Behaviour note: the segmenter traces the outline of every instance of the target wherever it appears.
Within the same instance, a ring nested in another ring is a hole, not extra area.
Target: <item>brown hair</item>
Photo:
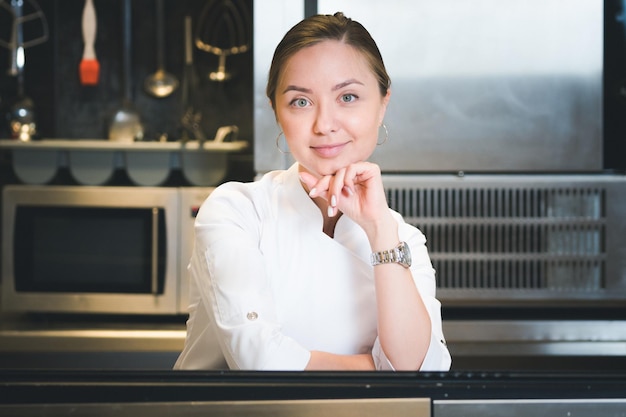
[[[326,40],[335,40],[343,42],[355,48],[365,55],[378,81],[380,91],[382,96],[386,95],[391,83],[378,47],[367,30],[358,22],[346,17],[340,11],[332,15],[315,15],[301,21],[288,31],[276,48],[271,64],[266,89],[266,94],[274,108],[276,90],[280,74],[287,60],[300,50]]]

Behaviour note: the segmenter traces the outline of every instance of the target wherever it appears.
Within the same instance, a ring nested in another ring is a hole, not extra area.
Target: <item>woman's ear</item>
[[[379,124],[383,122],[387,107],[390,100],[391,93],[391,89],[389,88],[388,87],[386,95],[382,98],[382,102],[381,109],[379,117]]]

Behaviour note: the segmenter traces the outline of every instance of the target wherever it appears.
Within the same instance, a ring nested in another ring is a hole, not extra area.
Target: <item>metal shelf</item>
[[[82,185],[100,185],[106,183],[111,177],[114,170],[120,168],[126,170],[130,178],[136,185],[147,186],[160,185],[168,176],[171,169],[180,169],[191,184],[198,186],[213,186],[219,184],[226,174],[228,163],[228,154],[246,149],[248,145],[247,141],[229,141],[215,140],[200,142],[196,140],[171,142],[119,142],[100,139],[47,139],[25,142],[12,140],[0,141],[0,150],[7,149],[13,153],[13,168],[18,178],[26,184],[45,184],[53,178],[59,167],[69,167],[72,176]]]

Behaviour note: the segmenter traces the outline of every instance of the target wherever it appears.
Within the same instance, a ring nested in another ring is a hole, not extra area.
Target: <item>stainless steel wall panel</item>
[[[264,0],[254,2],[253,18],[254,42],[253,52],[254,56],[254,161],[256,172],[265,172],[288,167],[292,162],[290,155],[279,152],[275,144],[275,138],[280,132],[265,91],[270,65],[273,55],[274,49],[288,29],[304,17],[304,0]]]

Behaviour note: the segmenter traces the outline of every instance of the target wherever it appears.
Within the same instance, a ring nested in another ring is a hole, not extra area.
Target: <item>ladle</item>
[[[131,33],[132,26],[131,21],[131,0],[124,0],[123,7],[124,24],[123,27],[123,70],[124,96],[121,108],[114,114],[112,122],[109,128],[109,139],[113,141],[124,142],[132,142],[136,140],[142,140],[144,131],[139,114],[135,109],[132,103],[131,60],[131,48],[132,44]]]
[[[157,71],[147,77],[144,83],[144,87],[147,93],[157,98],[163,98],[169,96],[178,88],[179,82],[175,76],[165,71],[164,60],[164,51],[165,47],[164,36],[164,0],[157,0],[156,19],[157,58]]]

